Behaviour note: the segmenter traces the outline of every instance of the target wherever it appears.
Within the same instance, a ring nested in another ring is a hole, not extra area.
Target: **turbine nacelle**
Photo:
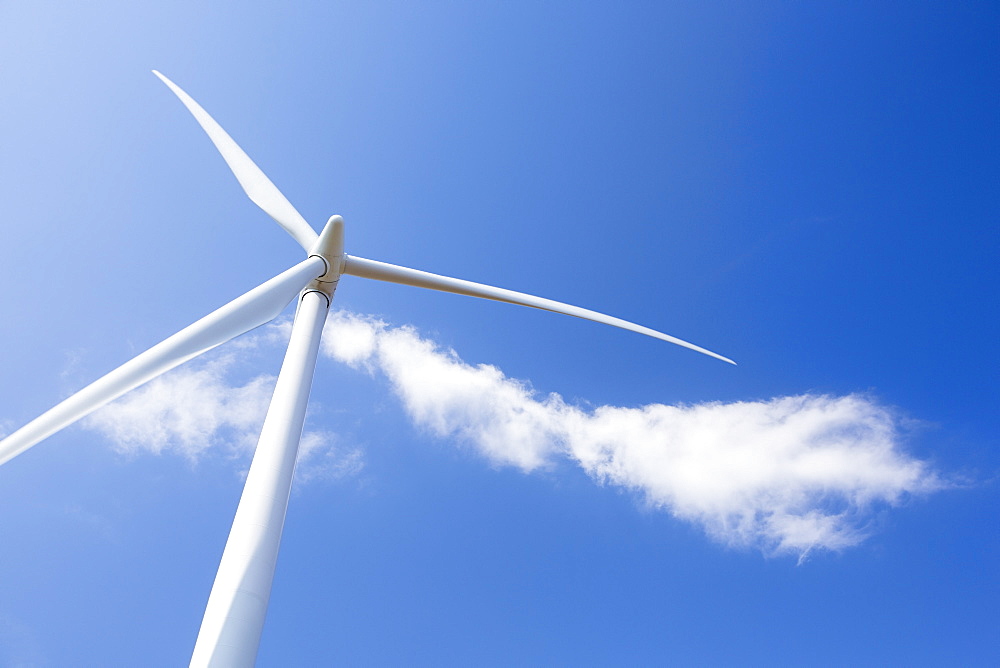
[[[344,221],[340,215],[333,215],[328,221],[315,243],[309,251],[309,257],[318,257],[323,260],[326,266],[326,271],[307,286],[306,290],[316,290],[331,300],[346,266],[346,256],[344,252]]]

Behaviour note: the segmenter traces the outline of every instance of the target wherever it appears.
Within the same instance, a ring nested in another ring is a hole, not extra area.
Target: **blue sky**
[[[776,3],[306,3],[278,10],[267,3],[176,2],[159,8],[107,1],[97,8],[40,2],[0,4],[0,195],[5,213],[0,258],[0,432],[9,432],[108,370],[301,259],[299,246],[247,200],[206,137],[150,69],[161,69],[206,107],[316,228],[335,212],[345,216],[347,252],[568,301],[654,327],[737,359],[738,367],[612,328],[517,307],[344,278],[305,424],[314,450],[299,466],[259,658],[260,665],[578,665],[673,664],[983,665],[999,660],[997,354],[998,11],[988,3],[878,7]],[[189,657],[249,460],[255,422],[283,353],[281,324],[255,332],[0,467],[0,665],[178,665]]]

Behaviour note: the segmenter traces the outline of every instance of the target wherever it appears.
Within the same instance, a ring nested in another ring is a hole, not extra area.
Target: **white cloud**
[[[585,408],[568,404],[557,394],[539,396],[528,383],[509,378],[493,365],[470,365],[409,327],[391,327],[376,319],[340,311],[331,313],[322,351],[326,356],[386,378],[415,426],[474,449],[496,464],[514,466],[528,473],[569,459],[597,482],[636,492],[647,505],[702,527],[709,536],[726,545],[804,556],[814,549],[839,550],[862,542],[873,514],[912,495],[938,490],[945,485],[927,464],[908,455],[900,448],[899,422],[893,412],[864,395],[833,396],[804,395],[749,402]],[[274,382],[273,376],[261,375],[240,384],[230,380],[238,356],[286,341],[290,324],[284,320],[233,343],[228,352],[176,370],[96,412],[84,425],[105,434],[120,452],[173,452],[195,459],[212,448],[245,458],[254,447]],[[363,466],[361,451],[327,430],[304,433],[297,476],[302,480],[328,480],[357,474]]]
[[[327,431],[307,431],[302,435],[295,474],[296,478],[299,482],[331,480],[354,476],[360,473],[365,466],[362,451],[358,448],[340,443],[337,435]]]
[[[378,320],[343,312],[331,314],[322,352],[336,360],[385,375],[414,423],[441,437],[453,438],[480,451],[493,462],[531,471],[564,457],[576,462],[595,480],[639,492],[648,504],[699,525],[713,538],[731,546],[755,546],[767,552],[805,554],[816,548],[838,550],[861,542],[870,514],[881,506],[897,504],[908,495],[930,492],[944,485],[927,464],[905,454],[900,448],[898,422],[891,411],[862,395],[837,397],[810,395],[776,398],[765,401],[672,406],[654,404],[638,408],[604,406],[589,410],[567,404],[556,393],[541,398],[526,383],[506,377],[497,367],[464,363],[453,350],[444,350],[409,327],[393,328]]]
[[[158,454],[169,450],[195,460],[211,448],[225,447],[235,454],[252,451],[268,403],[275,378],[268,375],[260,375],[241,385],[234,386],[227,382],[227,373],[235,362],[234,353],[228,353],[205,362],[186,365],[166,374],[97,411],[84,421],[84,426],[102,433],[110,440],[117,451],[128,454],[146,451]]]
[[[753,545],[778,552],[804,553],[815,547],[838,549],[861,542],[866,514],[877,504],[897,504],[905,495],[935,490],[942,484],[924,463],[909,457],[899,450],[897,423],[891,412],[860,395],[837,397],[806,395],[755,402],[717,403],[688,406],[651,405],[636,409],[602,407],[588,414],[575,412],[566,424],[568,451],[595,479],[639,491],[650,504],[702,525],[710,535],[730,545]]]
[[[131,455],[146,452],[157,454],[171,452],[195,461],[209,451],[221,451],[242,461],[249,458],[255,447],[275,382],[274,375],[259,375],[242,384],[230,381],[240,356],[260,347],[286,341],[290,326],[288,322],[279,322],[233,343],[224,354],[211,353],[207,360],[190,363],[176,369],[111,403],[84,420],[83,426],[103,434],[118,452]],[[326,431],[305,431],[301,439],[296,474],[300,481],[337,478],[355,474],[364,466],[360,450],[337,443],[335,435]]]

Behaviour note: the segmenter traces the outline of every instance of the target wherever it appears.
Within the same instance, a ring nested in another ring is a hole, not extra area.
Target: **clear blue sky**
[[[997,391],[1000,12],[993,3],[829,3],[301,3],[180,3],[0,3],[0,307],[0,432],[9,432],[101,374],[301,259],[299,247],[247,200],[197,124],[149,70],[158,68],[193,95],[236,139],[315,227],[342,213],[349,253],[539,294],[638,321],[735,358],[738,368],[627,332],[536,311],[346,278],[337,293],[338,323],[379,321],[379,353],[355,358],[333,348],[320,360],[307,427],[314,448],[293,491],[259,662],[263,665],[992,665],[1000,662],[1000,512]],[[283,350],[279,329],[259,330],[87,423],[68,429],[0,468],[0,665],[179,665],[187,662],[237,501],[260,403]],[[330,341],[352,340],[343,326]]]

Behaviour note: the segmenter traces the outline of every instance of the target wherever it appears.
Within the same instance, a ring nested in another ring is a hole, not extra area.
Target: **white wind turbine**
[[[240,501],[208,602],[191,660],[191,666],[253,666],[265,618],[302,427],[322,330],[334,292],[343,274],[517,304],[591,320],[661,339],[734,364],[732,360],[677,338],[614,317],[540,297],[349,255],[343,251],[343,218],[333,215],[318,235],[259,168],[202,107],[164,75],[153,71],[182,101],[214,143],[250,199],[282,226],[306,251],[307,258],[113,370],[0,441],[0,464],[131,390],[177,366],[277,317],[294,297],[299,299],[289,342]]]

